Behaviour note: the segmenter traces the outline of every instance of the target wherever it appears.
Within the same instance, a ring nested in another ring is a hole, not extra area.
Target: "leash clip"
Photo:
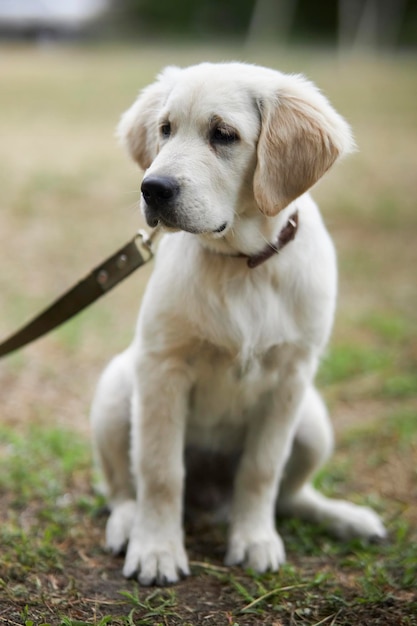
[[[160,229],[159,225],[150,233],[142,229],[138,230],[135,236],[134,240],[140,249],[141,254],[143,249],[147,255],[146,261],[150,260],[154,255],[154,251],[152,246],[154,240],[159,233]]]

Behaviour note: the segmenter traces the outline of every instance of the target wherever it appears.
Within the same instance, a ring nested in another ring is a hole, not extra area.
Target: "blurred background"
[[[344,48],[356,48],[360,46],[395,49],[415,45],[417,34],[417,8],[415,0],[318,0],[314,3],[304,0],[179,0],[174,3],[169,0],[62,0],[58,3],[53,0],[0,0],[0,32],[5,37],[37,40],[98,37],[130,37],[141,41],[156,37],[185,37],[191,41],[229,38],[254,43],[289,43],[337,45]]]
[[[143,224],[138,208],[141,173],[118,145],[113,133],[119,118],[140,91],[167,64],[187,65],[203,61],[238,60],[266,65],[285,72],[303,73],[317,84],[353,128],[359,150],[332,169],[313,190],[338,251],[340,291],[333,336],[317,379],[331,411],[337,438],[336,453],[319,484],[329,493],[368,501],[379,509],[390,527],[394,520],[405,539],[404,523],[415,529],[417,521],[417,271],[417,0],[405,0],[103,0],[0,0],[0,338],[6,337],[117,249]],[[104,520],[97,525],[92,491],[88,412],[96,381],[107,361],[130,342],[140,302],[151,268],[146,266],[89,309],[53,333],[0,362],[0,576],[9,591],[25,581],[27,589],[12,599],[20,611],[37,594],[40,566],[50,575],[52,544],[69,573],[82,538],[84,547],[72,580],[83,586],[91,570],[91,559],[102,559],[98,568],[107,572],[108,562],[98,550],[104,535]],[[120,564],[113,565],[114,595],[120,587]],[[409,556],[409,579],[415,587],[415,557]],[[68,597],[65,581],[61,598]]]
[[[121,113],[132,103],[138,91],[166,64],[186,65],[205,60],[239,60],[263,64],[287,72],[302,72],[317,84],[352,125],[359,150],[335,168],[313,189],[339,253],[340,297],[332,343],[318,376],[340,433],[361,423],[377,424],[400,412],[408,424],[416,423],[417,363],[416,322],[417,213],[414,201],[417,195],[417,0],[215,0],[127,0],[115,2],[108,0],[0,0],[0,336],[4,337],[26,321],[127,240],[142,223],[138,208],[141,174],[117,144],[113,132]],[[0,363],[1,419],[13,428],[35,422],[61,424],[87,436],[89,404],[99,372],[110,357],[130,342],[140,300],[150,268],[141,270],[92,308],[58,330]]]

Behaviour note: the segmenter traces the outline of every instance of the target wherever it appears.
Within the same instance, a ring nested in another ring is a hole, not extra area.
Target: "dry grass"
[[[303,624],[326,623],[413,624],[414,589],[404,578],[417,576],[416,564],[406,563],[413,536],[407,525],[417,523],[416,460],[417,387],[416,290],[417,245],[416,181],[417,108],[416,58],[337,58],[331,53],[262,51],[255,54],[236,49],[136,48],[11,48],[0,50],[0,258],[0,337],[10,333],[131,236],[141,222],[136,210],[140,177],[113,140],[113,130],[120,114],[161,67],[168,63],[186,64],[206,59],[238,58],[264,63],[287,71],[304,72],[318,84],[353,125],[360,151],[340,165],[314,190],[339,251],[340,297],[333,342],[319,379],[334,416],[340,448],[330,469],[320,479],[325,489],[335,493],[370,495],[384,512],[394,537],[394,546],[379,553],[350,546],[345,552],[304,526],[285,527],[291,566],[275,579],[238,578],[195,566],[195,576],[173,596],[129,598],[138,623],[158,623],[153,611],[169,624]],[[0,623],[41,623],[41,616],[55,624],[78,618],[92,624],[111,614],[116,625],[129,614],[116,590],[127,587],[120,574],[120,566],[102,553],[103,521],[91,517],[97,505],[89,487],[88,408],[95,382],[106,360],[129,341],[148,272],[143,269],[98,304],[65,327],[0,363],[2,441],[0,447],[6,460],[0,467],[0,519],[6,528],[0,574],[7,592],[0,602]],[[224,535],[201,529],[188,540],[193,558],[200,561],[208,554],[218,567]],[[68,433],[68,462],[57,469],[58,487],[76,495],[62,520],[52,505],[57,497],[46,468],[66,454],[59,433]],[[272,595],[254,605],[255,614],[238,611],[272,590]],[[50,531],[51,518],[59,534],[45,543],[39,536]],[[278,587],[294,585],[294,591],[277,592]],[[13,462],[16,466],[9,478],[6,473]],[[137,593],[132,582],[128,593]]]

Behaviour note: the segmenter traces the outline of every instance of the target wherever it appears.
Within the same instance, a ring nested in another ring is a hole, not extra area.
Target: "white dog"
[[[142,208],[149,226],[162,225],[168,232],[161,241],[152,278],[147,287],[133,344],[109,364],[101,379],[92,408],[92,423],[95,447],[105,477],[111,513],[106,529],[107,547],[118,554],[128,545],[123,575],[136,576],[142,585],[173,583],[189,572],[182,528],[186,446],[240,454],[234,482],[226,563],[246,565],[259,572],[276,571],[286,558],[283,543],[275,527],[275,512],[316,521],[340,537],[384,538],[386,532],[378,516],[368,508],[324,497],[310,484],[313,474],[332,452],[332,432],[325,408],[313,384],[320,357],[330,334],[335,307],[337,275],[334,249],[315,203],[306,192],[339,157],[353,149],[350,128],[315,87],[302,77],[238,63],[203,64],[183,69],[168,67],[122,117],[118,132],[134,160],[146,171],[142,184]]]

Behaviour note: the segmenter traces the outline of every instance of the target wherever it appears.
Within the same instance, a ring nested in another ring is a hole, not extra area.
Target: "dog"
[[[244,565],[258,572],[276,571],[285,560],[285,548],[275,525],[276,514],[296,516],[322,524],[339,538],[383,539],[387,533],[377,513],[366,507],[325,497],[312,486],[312,477],[332,453],[333,437],[326,408],[313,382],[331,330],[336,301],[337,273],[334,247],[317,208],[308,191],[340,157],[355,149],[350,127],[313,84],[300,75],[287,75],[271,69],[236,62],[220,64],[205,63],[183,69],[168,66],[123,115],[118,128],[119,138],[145,174],[141,186],[141,208],[149,226],[165,230],[157,253],[155,267],[145,293],[132,345],[110,362],[99,382],[91,413],[94,446],[105,480],[110,513],[106,529],[107,548],[117,555],[127,549],[123,573],[145,585],[174,583],[190,572],[184,544],[183,520],[186,448],[232,455],[238,459],[233,486],[226,565]]]

